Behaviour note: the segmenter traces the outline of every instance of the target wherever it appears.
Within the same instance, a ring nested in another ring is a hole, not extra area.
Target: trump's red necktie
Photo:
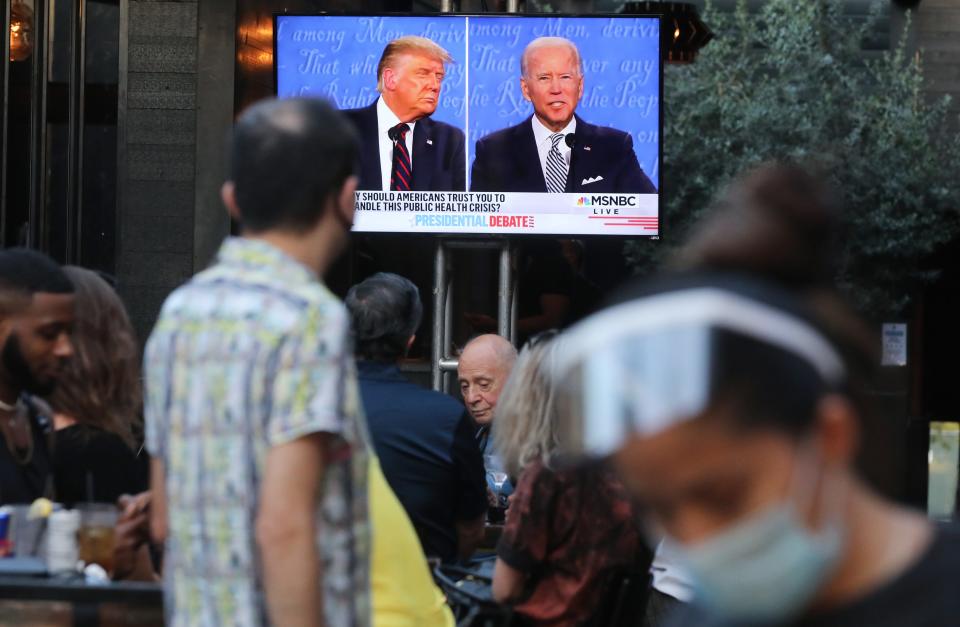
[[[411,128],[405,123],[400,123],[390,129],[388,134],[394,145],[390,185],[390,191],[410,191],[412,182],[412,168],[410,156],[404,139]]]

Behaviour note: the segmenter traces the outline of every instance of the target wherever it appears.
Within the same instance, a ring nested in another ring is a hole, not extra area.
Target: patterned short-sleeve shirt
[[[268,449],[317,431],[336,435],[336,444],[325,472],[319,510],[318,545],[324,566],[323,606],[328,626],[369,626],[368,529],[366,505],[367,439],[359,402],[345,308],[307,268],[263,241],[233,237],[224,242],[214,265],[174,292],[166,301],[145,352],[147,448],[165,464],[169,522],[164,571],[167,621],[174,626],[267,625],[266,607],[254,530],[260,484]]]

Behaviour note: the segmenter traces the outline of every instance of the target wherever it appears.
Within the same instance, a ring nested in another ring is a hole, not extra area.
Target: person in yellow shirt
[[[369,519],[373,528],[370,577],[374,627],[455,627],[454,617],[442,593],[433,580],[418,537],[405,511],[384,477],[377,458],[371,454],[368,476]]]

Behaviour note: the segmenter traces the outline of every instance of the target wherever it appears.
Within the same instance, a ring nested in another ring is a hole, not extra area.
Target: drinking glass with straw
[[[92,474],[88,472],[86,478],[87,503],[80,506],[80,525],[77,534],[79,557],[85,564],[98,564],[110,575],[114,569],[114,549],[115,541],[114,530],[118,517],[118,511],[114,504],[94,503],[94,486]]]

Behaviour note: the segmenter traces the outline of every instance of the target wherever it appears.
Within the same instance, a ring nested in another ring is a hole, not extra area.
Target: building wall
[[[960,67],[960,6],[958,0],[924,0],[916,10],[913,21],[913,40],[920,52],[927,84],[927,92],[931,97],[938,98],[948,95],[952,97],[951,110],[951,123],[955,129],[960,128]]]
[[[194,268],[195,177],[197,93],[198,5],[196,1],[160,1],[128,0],[127,7],[128,33],[126,56],[121,48],[120,153],[118,168],[120,195],[118,206],[120,232],[117,263],[118,283],[140,337],[145,340],[165,296],[191,275]]]
[[[256,93],[262,98],[273,94],[271,62],[261,57],[272,52],[272,12],[282,11],[352,10],[370,12],[383,10],[384,3],[374,0],[351,2],[338,0],[121,0],[121,78],[118,126],[121,130],[118,165],[118,228],[120,233],[116,268],[120,288],[141,341],[146,339],[167,294],[209,263],[223,238],[230,233],[230,221],[218,198],[227,170],[226,140],[234,115],[244,102],[235,102],[235,75],[242,81],[255,70]]]
[[[233,116],[235,0],[173,1],[128,0],[122,3],[127,24],[126,51],[121,50],[120,155],[118,170],[121,191],[118,206],[120,234],[117,263],[119,285],[140,338],[145,341],[164,299],[171,291],[209,263],[223,237],[229,232],[229,220],[219,201],[219,188],[226,175],[225,141]]]

